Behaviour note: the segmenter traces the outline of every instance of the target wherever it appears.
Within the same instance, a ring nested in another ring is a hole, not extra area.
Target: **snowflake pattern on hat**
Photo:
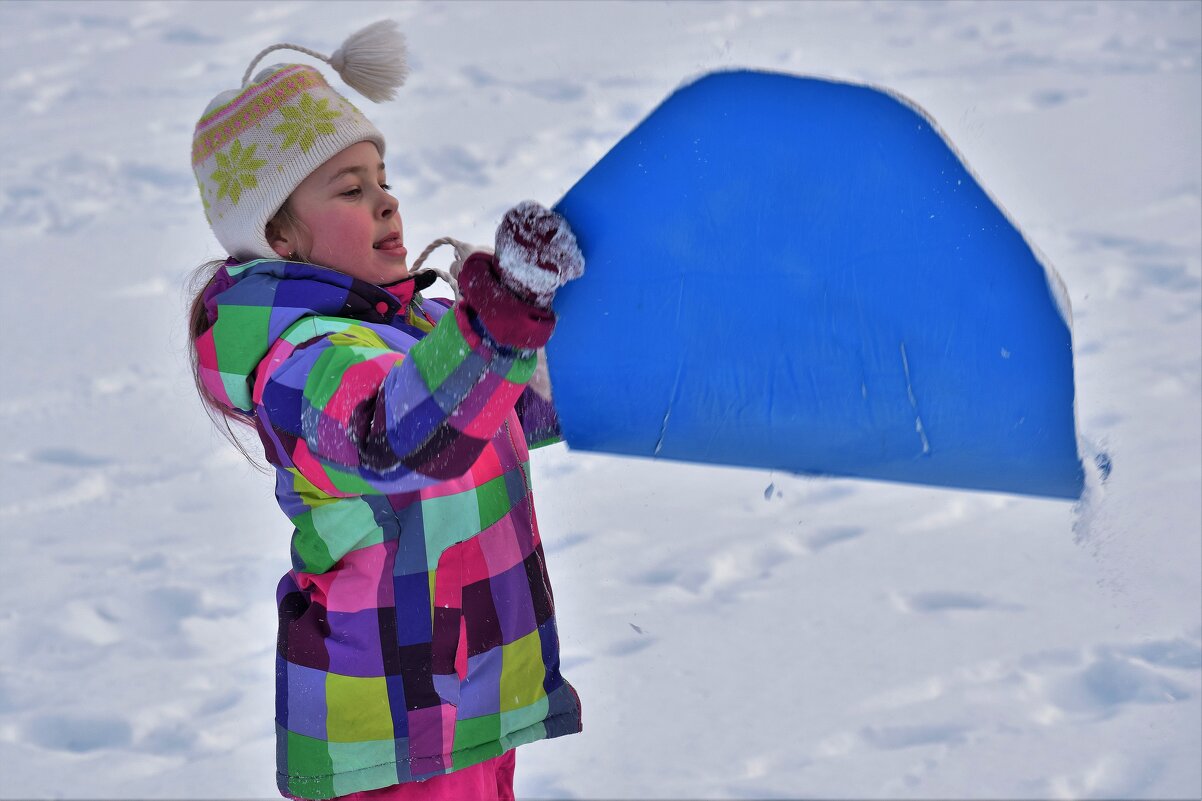
[[[218,152],[214,155],[220,168],[210,176],[219,186],[217,194],[218,199],[228,195],[233,204],[237,205],[243,189],[258,189],[256,174],[257,170],[266,164],[266,160],[253,158],[258,144],[252,144],[244,150],[241,143],[235,139],[227,154]]]
[[[272,129],[275,133],[282,133],[286,136],[280,148],[284,150],[298,144],[303,152],[307,153],[318,135],[331,134],[336,133],[336,126],[330,121],[341,116],[341,112],[327,110],[328,99],[316,101],[307,93],[303,93],[298,104],[294,106],[284,105],[280,110],[286,121]]]

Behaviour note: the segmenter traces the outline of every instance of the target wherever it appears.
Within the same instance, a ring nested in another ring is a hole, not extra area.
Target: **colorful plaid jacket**
[[[577,693],[560,677],[554,606],[533,509],[527,448],[558,437],[557,421],[549,404],[524,389],[535,367],[534,353],[510,351],[489,341],[462,304],[424,300],[416,292],[434,279],[421,276],[384,289],[324,268],[293,262],[263,260],[223,266],[203,298],[211,327],[196,340],[201,381],[222,403],[252,417],[276,474],[276,499],[294,526],[291,571],[280,581],[277,681],[278,785],[283,794],[319,799],[431,777],[475,764],[523,743],[581,730]]]

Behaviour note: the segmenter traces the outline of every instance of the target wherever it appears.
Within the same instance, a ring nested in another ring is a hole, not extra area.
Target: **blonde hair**
[[[309,229],[291,209],[291,198],[289,198],[268,222],[265,234],[270,242],[271,236],[270,232],[274,229],[278,230],[289,229],[297,240],[301,232],[309,233]],[[310,262],[310,254],[296,250],[290,254],[289,259]]]

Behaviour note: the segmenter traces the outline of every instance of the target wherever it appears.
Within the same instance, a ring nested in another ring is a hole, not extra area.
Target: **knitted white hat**
[[[392,99],[406,76],[404,40],[393,21],[376,22],[349,37],[331,57],[291,44],[274,45],[258,53],[246,71],[240,89],[223,92],[211,101],[195,128],[192,150],[192,162],[206,216],[215,235],[230,256],[240,259],[277,257],[264,236],[266,225],[300,183],[319,166],[345,148],[362,141],[373,141],[383,156],[385,146],[383,134],[351,103],[331,88],[318,70],[302,64],[279,64],[263,69],[249,81],[250,72],[264,55],[274,49],[287,48],[300,51],[330,63],[348,85],[375,101]]]

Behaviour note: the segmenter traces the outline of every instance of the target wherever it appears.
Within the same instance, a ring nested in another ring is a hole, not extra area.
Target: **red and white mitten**
[[[461,297],[492,339],[500,344],[523,349],[538,349],[545,345],[554,328],[555,315],[550,306],[557,289],[583,273],[584,260],[570,227],[562,216],[528,200],[507,211],[496,232],[496,255],[478,251],[471,253],[463,262],[457,276]]]
[[[495,254],[502,279],[515,293],[541,306],[549,307],[557,290],[569,281],[580,277],[584,271],[584,259],[572,230],[563,216],[532,201],[523,201],[508,211],[497,229]]]

